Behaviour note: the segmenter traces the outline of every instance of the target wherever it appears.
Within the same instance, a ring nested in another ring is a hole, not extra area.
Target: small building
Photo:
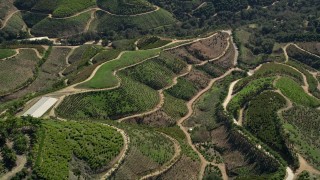
[[[58,100],[59,99],[48,97],[42,97],[40,100],[24,113],[22,116],[26,116],[30,115],[30,116],[38,118],[44,115]]]

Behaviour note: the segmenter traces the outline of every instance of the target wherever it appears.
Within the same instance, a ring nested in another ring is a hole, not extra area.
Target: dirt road
[[[7,24],[7,23],[9,20],[15,13],[20,12],[20,10],[16,10],[12,12],[6,16],[2,23],[2,27],[0,29],[1,31]]]
[[[11,179],[14,175],[15,177],[15,174],[21,171],[24,167],[27,162],[27,159],[25,155],[17,155],[17,160],[16,162],[17,166],[15,167],[10,171],[6,173],[1,177],[0,178],[2,180],[6,180]]]
[[[212,85],[217,81],[224,78],[232,72],[240,69],[235,68],[231,68],[233,69],[228,70],[225,74],[217,78],[211,80],[206,88],[197,93],[191,100],[187,102],[188,114],[183,117],[179,120],[178,120],[177,124],[184,133],[186,135],[188,144],[192,147],[192,148],[198,155],[200,159],[201,165],[199,176],[199,179],[202,179],[204,174],[205,168],[210,162],[207,161],[204,157],[198,150],[192,142],[190,134],[188,132],[187,128],[183,126],[183,122],[189,118],[193,113],[193,105],[196,100],[202,95],[206,92],[211,89]],[[226,179],[227,179],[227,174],[223,172],[224,171],[220,169],[223,174],[223,178]]]

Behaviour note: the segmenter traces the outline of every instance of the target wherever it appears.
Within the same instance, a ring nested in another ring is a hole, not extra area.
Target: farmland
[[[16,54],[17,53],[13,50],[9,49],[0,49],[0,59],[4,59],[12,56]]]
[[[107,167],[109,162],[118,155],[123,145],[123,141],[122,136],[113,129],[109,127],[98,124],[69,122],[56,122],[45,122],[44,127],[40,130],[38,135],[40,138],[35,145],[35,149],[33,152],[35,158],[34,173],[37,178],[66,179],[69,175],[69,171],[75,171],[79,167],[75,166],[83,161],[88,168],[87,171],[81,172],[81,176],[86,177],[91,176]],[[69,164],[72,160],[76,164],[71,166],[71,170]]]
[[[318,169],[320,169],[319,164],[319,155],[320,151],[319,146],[319,139],[316,137],[319,137],[319,126],[317,126],[320,120],[319,112],[315,111],[310,108],[301,106],[296,106],[291,109],[283,113],[284,118],[286,122],[285,129],[290,132],[290,138],[297,147],[298,151],[301,152],[304,157]]]
[[[31,49],[22,49],[24,50],[20,50],[20,54],[12,58],[4,60],[5,61],[0,61],[0,94],[4,94],[24,86],[34,78],[34,76],[36,69],[37,64],[39,60],[37,57],[35,52]],[[16,79],[13,82],[12,79]]]
[[[145,37],[141,39],[139,39],[137,46],[140,49],[151,49],[161,47],[171,42],[167,40],[162,40],[162,39],[158,37],[153,36],[151,37]]]
[[[172,15],[168,11],[161,9],[160,10],[140,16],[114,16],[106,13],[102,11],[97,11],[97,17],[92,23],[92,24],[91,28],[100,31],[108,31],[112,30],[115,31],[119,30],[123,30],[124,27],[128,26],[133,27],[144,30],[148,30],[162,27],[166,26],[173,25],[176,21]]]
[[[38,93],[52,90],[64,86],[63,77],[59,76],[60,72],[68,65],[65,62],[66,57],[70,51],[72,49],[68,48],[63,48],[53,47],[52,50],[48,51],[48,56],[44,63],[38,68],[38,71],[37,76],[33,82],[27,87],[20,90],[8,96],[4,97],[6,101],[14,99],[20,98],[28,94],[34,93]]]
[[[320,100],[319,100],[316,98],[305,93],[302,87],[300,87],[298,83],[291,79],[286,77],[283,77],[277,81],[276,86],[276,87],[280,89],[282,93],[294,102],[298,104],[310,107],[316,107],[320,106]]]
[[[87,23],[87,21],[89,21],[91,14],[90,12],[86,12],[74,17],[66,19],[60,19],[46,18],[42,20],[38,23],[34,25],[31,31],[32,34],[39,36],[60,37],[73,35],[78,34],[83,32]]]
[[[155,10],[155,6],[154,8],[148,1],[144,0],[124,0],[126,1],[111,0],[107,1],[103,0],[98,0],[97,3],[98,6],[103,9],[110,12],[110,13],[118,15],[133,15],[147,12]]]
[[[149,87],[132,79],[121,74],[122,82],[122,87],[108,91],[94,92],[85,93],[68,96],[58,108],[57,112],[61,117],[75,119],[84,119],[88,118],[95,119],[110,119],[114,120],[122,117],[146,111],[154,107],[159,101],[159,96],[157,92]]]
[[[118,80],[113,74],[114,71],[120,68],[128,66],[133,64],[138,63],[146,59],[154,56],[158,54],[160,50],[144,50],[142,51],[131,51],[123,53],[121,57],[116,61],[111,61],[104,64],[100,67],[93,78],[88,81],[84,83],[79,85],[79,87],[90,88],[96,88],[94,89],[113,87],[111,86],[116,86],[118,82]]]

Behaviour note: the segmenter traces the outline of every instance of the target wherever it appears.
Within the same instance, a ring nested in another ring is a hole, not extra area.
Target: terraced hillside
[[[311,172],[310,176],[318,176],[318,153],[316,132],[317,112],[319,107],[317,70],[309,66],[293,52],[299,52],[303,55],[317,56],[297,45],[283,45],[283,60],[277,59],[273,62],[258,64],[256,68],[246,71],[236,67],[244,65],[237,61],[239,54],[229,31],[220,31],[204,37],[185,40],[175,40],[142,50],[126,51],[105,48],[99,45],[92,45],[40,48],[36,46],[31,51],[45,53],[40,64],[34,64],[38,68],[36,79],[25,88],[2,98],[10,107],[10,99],[21,97],[39,87],[46,88],[37,90],[42,93],[49,87],[51,93],[45,95],[58,98],[58,103],[44,116],[65,121],[74,120],[85,123],[87,127],[101,127],[91,121],[112,125],[125,135],[124,149],[116,149],[117,153],[103,151],[99,159],[93,159],[86,165],[79,164],[77,155],[67,161],[72,167],[73,174],[60,173],[56,175],[70,177],[81,176],[86,178],[99,177],[108,177],[116,179],[138,178],[182,179],[189,178],[193,179],[210,177],[254,179],[258,177],[269,179],[282,179],[286,176],[304,176],[304,171]],[[4,62],[20,56],[22,48],[18,49],[18,54],[13,54],[15,50],[7,50],[18,46],[9,46],[3,50]],[[64,125],[49,121],[44,126],[53,132],[62,125],[73,135],[75,125]],[[44,172],[52,170],[37,165],[34,172],[40,177],[52,177]],[[50,74],[51,80],[42,80]],[[72,140],[60,143],[74,144]],[[79,155],[89,155],[90,150]],[[3,115],[15,110],[10,108]],[[300,121],[308,117],[308,123]],[[102,159],[108,154],[107,162]],[[306,133],[305,128],[310,129],[310,133]],[[295,47],[300,51],[291,51]],[[66,168],[58,171],[65,172]],[[44,82],[48,85],[39,85]],[[54,152],[52,147],[53,154],[62,154]],[[141,166],[136,166],[138,161]],[[55,91],[52,87],[60,90]]]

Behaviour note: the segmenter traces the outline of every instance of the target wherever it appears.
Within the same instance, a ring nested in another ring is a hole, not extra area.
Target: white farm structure
[[[58,100],[59,99],[48,97],[42,97],[40,100],[24,113],[22,116],[26,116],[30,115],[30,116],[38,118],[44,115]]]

